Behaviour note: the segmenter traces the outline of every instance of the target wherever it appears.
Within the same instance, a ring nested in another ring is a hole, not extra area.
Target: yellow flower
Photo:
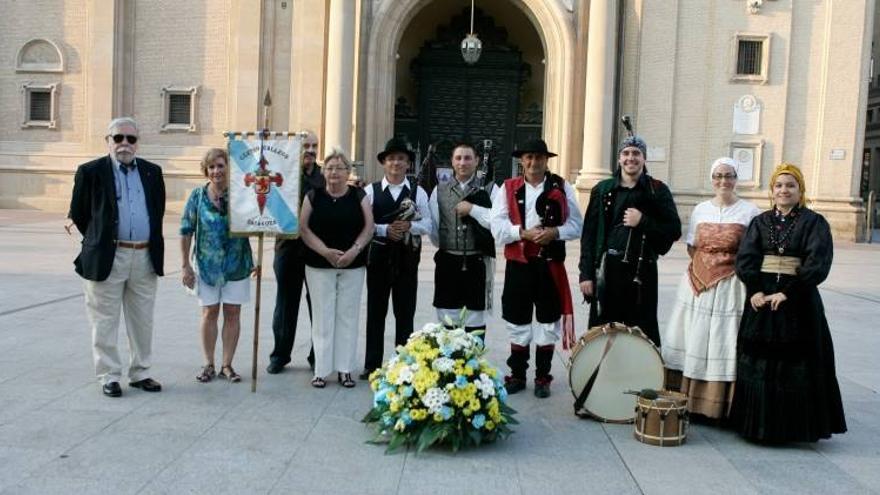
[[[487,410],[490,418],[491,419],[496,422],[503,422],[498,401],[496,398],[492,398],[489,402],[487,406]]]
[[[390,370],[389,370],[386,376],[386,378],[388,382],[393,384],[397,382],[398,376],[398,371],[396,367]]]
[[[490,420],[486,422],[484,426],[487,430],[493,430],[495,427],[496,426],[494,422]]]
[[[437,422],[441,422],[444,420],[442,415],[439,413],[434,413],[433,416],[434,421]]]
[[[413,386],[420,395],[424,394],[428,389],[436,386],[436,383],[439,378],[439,373],[436,372],[427,367],[420,367],[413,377]]]
[[[398,419],[394,426],[394,430],[401,432],[404,430],[406,425],[402,419]]]

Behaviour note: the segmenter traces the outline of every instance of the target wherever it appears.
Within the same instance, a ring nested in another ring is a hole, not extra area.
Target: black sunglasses
[[[138,136],[130,135],[116,134],[111,136],[114,143],[119,144],[125,139],[130,144],[137,144]]]

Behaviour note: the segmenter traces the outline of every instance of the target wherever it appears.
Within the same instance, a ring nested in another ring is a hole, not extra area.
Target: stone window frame
[[[30,81],[21,84],[22,104],[22,128],[38,128],[57,129],[58,93],[59,83],[37,83]],[[36,92],[45,93],[50,93],[50,120],[33,120],[31,117],[31,95]]]
[[[733,37],[731,50],[730,71],[730,78],[731,82],[741,83],[766,84],[769,80],[769,70],[770,48],[772,36],[767,33],[741,32],[736,32]],[[737,73],[739,54],[740,41],[761,41],[761,67],[760,74],[741,74]]]
[[[162,105],[162,124],[160,127],[160,132],[184,132],[193,133],[197,132],[198,126],[198,102],[199,86],[166,86],[161,89]],[[190,96],[190,124],[178,124],[170,122],[170,100],[172,95],[186,95]]]
[[[758,189],[761,187],[763,152],[765,143],[763,139],[759,140],[742,140],[729,142],[729,156],[737,161],[736,154],[737,150],[748,149],[752,151],[753,158],[752,173],[752,177],[748,179],[738,179],[737,185],[740,187]]]

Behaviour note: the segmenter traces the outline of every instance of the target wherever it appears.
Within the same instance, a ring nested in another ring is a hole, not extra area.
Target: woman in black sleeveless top
[[[346,185],[352,164],[341,150],[334,148],[324,161],[323,172],[326,182],[325,188],[313,189],[304,200],[301,213],[302,238],[307,248],[305,256],[306,278],[313,304],[312,340],[315,353],[314,377],[311,383],[315,388],[324,388],[326,376],[336,370],[340,384],[348,388],[356,386],[350,374],[355,364],[358,322],[361,294],[365,276],[366,252],[364,248],[371,238],[374,227],[371,207],[362,189]]]

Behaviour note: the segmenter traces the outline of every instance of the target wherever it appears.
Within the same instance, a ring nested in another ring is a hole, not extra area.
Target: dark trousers
[[[590,306],[589,326],[591,327],[611,322],[619,322],[629,326],[638,326],[655,345],[660,346],[659,327],[657,318],[658,300],[658,277],[657,264],[653,261],[643,261],[639,274],[640,284],[633,283],[636,273],[637,261],[623,263],[621,257],[606,255],[606,286],[604,290],[604,300],[602,306],[602,314],[598,314],[598,305],[594,303]]]
[[[502,295],[502,317],[505,321],[517,325],[525,325],[531,323],[534,316],[539,323],[551,323],[557,321],[561,316],[561,303],[546,260],[532,257],[526,264],[508,260],[506,265],[504,285]]]
[[[395,346],[404,345],[413,331],[413,323],[416,305],[416,295],[418,284],[418,254],[397,258],[399,262],[393,267],[379,259],[372,259],[367,268],[367,312],[365,370],[371,370],[381,367],[383,361],[385,321],[390,297],[392,301],[395,320]]]
[[[297,328],[298,316],[302,292],[305,284],[305,266],[300,246],[294,245],[300,241],[287,241],[286,245],[275,252],[273,266],[277,282],[276,304],[274,310],[272,325],[275,343],[274,348],[270,356],[270,360],[284,365],[290,362]],[[310,322],[312,318],[311,302],[306,285],[306,298]],[[309,363],[314,363],[314,351],[311,347],[308,359]]]

